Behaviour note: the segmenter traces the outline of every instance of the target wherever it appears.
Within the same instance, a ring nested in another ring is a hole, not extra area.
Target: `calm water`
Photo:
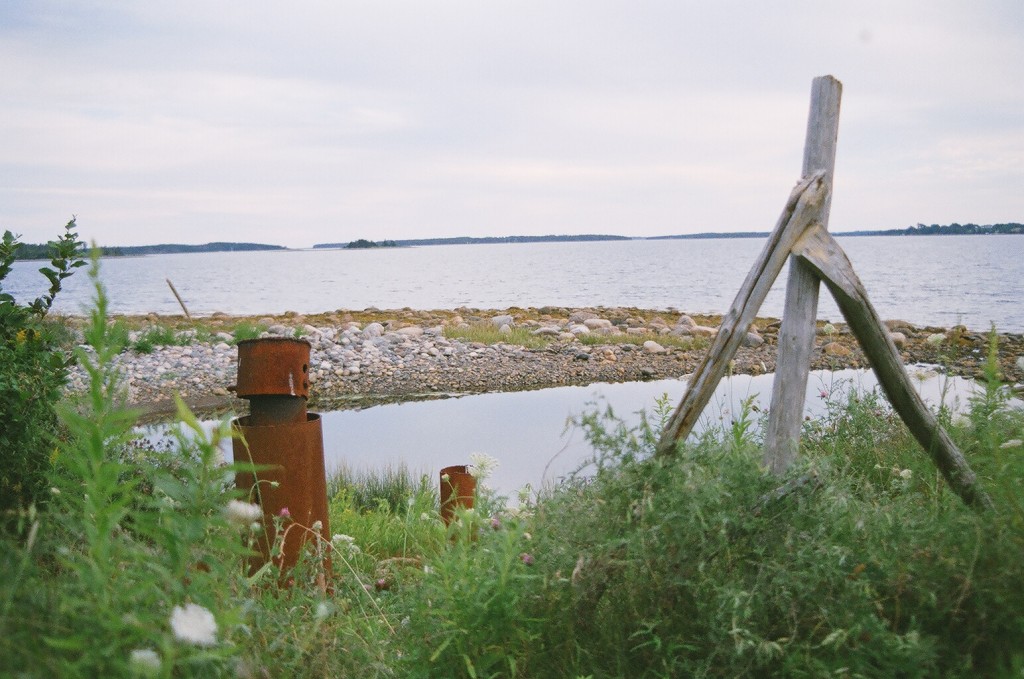
[[[193,254],[104,259],[101,270],[115,313],[181,313],[164,279],[171,279],[193,313],[268,314],[291,310],[304,313],[362,308],[506,308],[510,306],[622,306],[718,313],[726,311],[764,243],[761,239],[711,239],[701,240],[439,246],[385,250],[344,251],[338,250]],[[959,323],[984,331],[994,321],[1002,331],[1024,332],[1024,236],[1002,236],[862,237],[840,239],[881,316],[926,325],[952,326]],[[46,290],[36,262],[18,262],[3,287],[23,301]],[[85,275],[75,275],[56,304],[58,310],[78,314],[91,295]],[[763,305],[761,316],[781,316],[785,284],[785,271]],[[841,320],[829,295],[823,294],[819,317]]]
[[[656,399],[666,394],[673,409],[684,395],[685,382],[678,380],[658,381],[556,388],[525,392],[483,394],[441,400],[377,406],[361,410],[322,413],[326,466],[329,474],[343,465],[354,470],[371,470],[406,465],[411,471],[435,476],[443,466],[469,463],[469,453],[482,452],[499,459],[499,466],[487,485],[512,498],[526,483],[536,489],[565,477],[585,463],[592,454],[581,430],[568,425],[571,419],[596,408],[611,407],[616,415],[633,424],[639,422],[639,410],[653,411]],[[697,426],[699,432],[710,426],[728,426],[741,409],[741,402],[750,396],[763,413],[768,407],[771,396],[772,375],[734,377],[723,381]],[[813,416],[824,412],[823,391],[840,400],[850,387],[868,391],[878,384],[871,372],[852,370],[813,373],[808,382],[806,413]],[[952,407],[965,406],[974,384],[961,378],[946,378],[918,368],[911,369],[923,398],[933,406],[943,402]],[[167,428],[153,427],[147,429],[154,437]],[[231,458],[229,444],[224,455]]]

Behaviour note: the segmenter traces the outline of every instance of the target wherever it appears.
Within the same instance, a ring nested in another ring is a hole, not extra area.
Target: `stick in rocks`
[[[192,320],[189,312],[186,306],[178,292],[169,278],[166,279],[166,281],[182,309],[187,319],[191,322]]]

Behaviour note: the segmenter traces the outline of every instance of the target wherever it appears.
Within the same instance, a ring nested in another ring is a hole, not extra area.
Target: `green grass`
[[[168,327],[160,325],[154,325],[143,330],[131,347],[139,353],[150,354],[156,347],[165,346],[186,346],[192,343],[194,336],[188,333],[180,332]]]
[[[267,326],[262,324],[246,322],[241,322],[234,327],[231,334],[233,335],[235,343],[252,339],[257,339],[261,334],[267,330]]]
[[[638,335],[629,335],[625,334],[615,335],[584,334],[577,337],[578,341],[585,345],[592,346],[628,344],[641,346],[647,341],[654,341],[666,348],[676,348],[685,350],[700,349],[706,348],[709,343],[706,338],[696,337],[685,337],[670,335],[656,335],[652,334]]]
[[[444,332],[445,337],[449,339],[456,339],[467,343],[474,342],[491,345],[501,343],[519,345],[529,349],[543,348],[549,345],[553,340],[548,336],[540,335],[534,335],[532,329],[524,328],[512,328],[509,332],[503,333],[491,323],[469,325],[468,327],[445,327]]]
[[[585,471],[512,509],[488,492],[447,529],[439,519],[436,478],[398,468],[366,473],[341,472],[330,481],[330,542],[312,541],[319,554],[331,553],[332,573],[312,551],[283,579],[273,565],[250,570],[251,527],[231,520],[234,468],[221,463],[217,445],[227,425],[207,436],[184,406],[178,412],[192,436],[180,438],[175,450],[149,455],[127,444],[134,416],[120,409],[118,379],[101,286],[96,311],[85,336],[96,352],[78,354],[90,371],[93,386],[82,402],[61,406],[66,432],[56,449],[24,452],[55,457],[49,504],[7,514],[0,541],[0,676],[593,677],[930,677],[1021,676],[1024,660],[1024,510],[1020,490],[1024,472],[1024,414],[1012,409],[990,361],[989,383],[950,430],[997,506],[984,515],[969,509],[950,491],[918,445],[875,393],[825,394],[826,414],[804,426],[799,466],[780,479],[760,469],[760,439],[749,412],[680,446],[674,458],[653,458],[654,445],[673,405],[662,399],[638,426],[626,425],[607,410],[586,413],[575,422],[594,449]],[[183,634],[174,620],[186,608],[216,626]],[[800,477],[809,480],[776,500],[774,490]],[[305,528],[278,517],[276,531]]]

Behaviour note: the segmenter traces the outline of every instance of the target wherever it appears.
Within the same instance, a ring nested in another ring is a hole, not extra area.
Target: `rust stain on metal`
[[[236,487],[253,494],[252,500],[260,504],[264,513],[263,531],[257,536],[262,557],[260,565],[268,560],[276,536],[275,519],[279,519],[284,533],[283,554],[274,561],[285,570],[294,567],[303,544],[312,541],[313,536],[306,529],[319,534],[327,556],[330,539],[321,420],[319,414],[309,413],[300,425],[290,422],[278,425],[252,426],[250,416],[237,418],[234,424],[245,438],[232,441],[235,462],[251,462],[258,467],[268,467],[254,473],[239,473],[236,478]],[[326,556],[325,563],[330,573],[330,559]],[[318,521],[320,530],[314,530]]]
[[[308,545],[322,561],[329,578],[331,573],[330,544],[321,415],[306,412],[306,402],[309,392],[309,368],[310,344],[303,339],[271,338],[239,342],[237,396],[250,400],[250,415],[234,419],[232,424],[244,437],[233,441],[233,456],[236,463],[256,465],[257,471],[237,474],[236,485],[252,501],[260,504],[264,517],[257,543],[260,554],[252,562],[253,572],[269,560],[276,541],[283,540],[281,554],[272,558],[285,572],[296,565],[301,551]]]
[[[468,465],[456,465],[443,468],[440,472],[440,513],[445,525],[450,525],[454,518],[457,508],[470,509],[474,508],[474,502],[476,486],[476,479],[469,471]]]
[[[267,338],[242,341],[238,343],[238,375],[236,391],[239,398],[249,398],[253,396],[283,396],[309,398],[309,374],[310,344],[307,340],[288,338]]]

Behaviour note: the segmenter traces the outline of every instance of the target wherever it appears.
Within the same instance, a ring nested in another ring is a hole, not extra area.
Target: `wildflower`
[[[899,472],[899,476],[904,480],[908,480],[912,478],[912,470],[908,469],[904,469]]]
[[[313,524],[311,528],[314,532],[318,532],[322,530],[323,526],[322,521],[318,520],[313,523]]]
[[[518,495],[519,504],[524,505],[529,503],[532,490],[532,486],[528,483],[519,490]]]
[[[175,637],[179,640],[201,646],[211,646],[216,644],[217,623],[213,615],[208,609],[193,603],[189,603],[183,607],[179,606],[174,607],[170,620],[170,624]]]
[[[360,548],[355,544],[355,540],[352,536],[341,534],[335,534],[332,538],[332,542],[335,548],[341,550],[343,547],[350,557],[361,553]]]
[[[285,518],[289,518],[290,516],[290,512],[288,508],[289,507],[282,507],[278,514],[280,517]]]
[[[157,652],[151,649],[136,649],[131,651],[130,656],[130,664],[135,672],[137,674],[145,676],[155,676],[161,668],[162,663],[160,657]]]
[[[325,601],[322,601],[317,604],[315,615],[316,620],[322,620],[329,616],[333,611],[333,606],[329,603]]]
[[[470,453],[469,457],[470,461],[469,470],[472,475],[479,480],[488,478],[499,464],[497,459],[484,453]]]
[[[258,505],[237,500],[230,500],[224,509],[224,513],[229,523],[238,526],[246,526],[258,521],[262,518],[262,510]]]
[[[827,391],[823,389],[819,391],[819,397],[823,399],[827,399],[829,395],[828,391]]]
[[[431,519],[430,515],[426,512],[422,512],[419,518],[423,521],[427,521]]]
[[[500,518],[496,516],[493,516],[490,523],[492,529],[496,531],[500,529],[502,524]]]
[[[532,566],[535,560],[533,556],[529,553],[524,552],[520,554],[521,561],[527,566]]]
[[[447,473],[441,475],[441,481],[445,483],[449,483],[450,481],[450,475]]]
[[[533,539],[532,538],[532,534],[529,532],[524,532],[523,535],[523,539],[528,541]]]
[[[1024,446],[1024,442],[1020,439],[1012,439],[1007,441],[1000,445],[1000,448],[1003,449],[1018,448]]]

